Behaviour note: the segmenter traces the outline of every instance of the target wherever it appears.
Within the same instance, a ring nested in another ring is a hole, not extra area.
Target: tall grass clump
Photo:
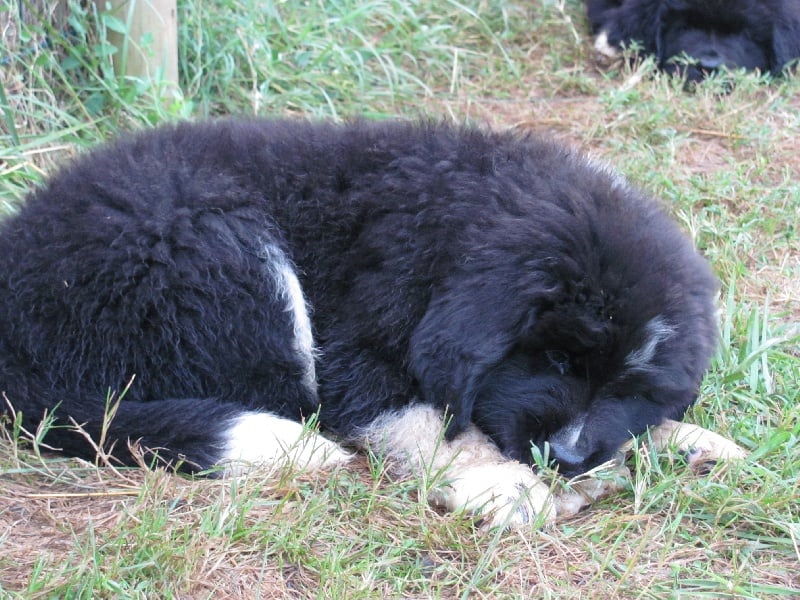
[[[516,9],[492,2],[480,8],[457,2],[405,2],[386,0],[319,2],[263,2],[248,0],[227,0],[221,3],[187,2],[182,12],[181,36],[185,43],[181,59],[188,96],[202,98],[201,113],[208,114],[241,110],[245,106],[257,113],[290,111],[301,114],[333,117],[393,114],[410,100],[423,101],[440,90],[455,87],[463,80],[502,76],[518,78],[517,65],[506,53],[504,41],[512,35],[509,12]],[[227,37],[220,36],[220,31],[229,32]]]
[[[498,2],[402,2],[393,0],[318,2],[283,2],[240,0],[208,2],[189,0],[179,3],[180,94],[168,82],[127,77],[114,72],[113,61],[118,51],[109,41],[109,33],[125,33],[125,23],[104,10],[102,3],[70,3],[67,21],[54,24],[46,14],[37,19],[33,3],[2,0],[0,23],[7,32],[0,88],[0,156],[3,166],[1,186],[15,199],[55,158],[74,148],[96,144],[121,130],[153,125],[171,119],[245,113],[339,118],[424,112],[424,107],[438,92],[456,93],[465,86],[480,89],[487,80],[504,82],[497,92],[519,79],[518,63],[507,53],[506,42],[514,37],[525,10]]]

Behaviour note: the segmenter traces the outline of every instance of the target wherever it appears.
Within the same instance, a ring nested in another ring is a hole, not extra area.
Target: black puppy
[[[622,47],[638,43],[644,53],[655,56],[659,67],[666,72],[684,75],[689,82],[696,82],[722,68],[755,70],[779,76],[787,64],[800,56],[800,3],[795,0],[587,0],[587,11],[597,50],[606,55],[616,55]]]
[[[438,500],[450,508],[465,507],[501,521],[526,522],[536,511],[548,511],[546,488],[529,469],[532,444],[550,453],[565,474],[580,473],[609,459],[626,440],[667,419],[679,419],[695,398],[715,345],[714,277],[689,240],[655,202],[603,168],[549,142],[525,136],[431,123],[361,122],[344,125],[252,119],[165,126],[85,154],[31,194],[19,213],[0,223],[0,387],[30,430],[48,413],[55,419],[44,440],[71,454],[92,459],[95,450],[71,425],[78,424],[123,463],[131,463],[130,442],[188,470],[291,458],[313,465],[344,462],[349,456],[332,441],[311,433],[304,437],[300,422],[319,411],[322,429],[352,444],[385,453],[404,472],[446,471],[451,484]],[[121,390],[136,376],[104,430],[108,390]]]

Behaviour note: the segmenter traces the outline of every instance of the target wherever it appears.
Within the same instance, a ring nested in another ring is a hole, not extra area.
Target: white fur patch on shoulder
[[[387,458],[390,469],[399,477],[417,476],[423,480],[423,486],[431,478],[438,478],[430,496],[431,502],[452,511],[465,510],[481,519],[484,526],[519,527],[533,522],[540,515],[540,524],[551,524],[555,518],[555,510],[548,486],[541,481],[528,466],[504,457],[494,443],[474,426],[470,426],[467,430],[448,443],[444,438],[444,425],[440,411],[430,406],[414,405],[397,412],[384,414],[365,430],[358,442]]]
[[[307,387],[316,391],[316,381],[314,355],[315,351],[313,340],[312,327],[302,289],[296,274],[286,260],[280,265],[278,276],[282,283],[282,293],[287,303],[286,311],[292,313],[294,321],[294,334],[293,347],[306,361],[306,371],[304,375],[304,382]]]
[[[352,455],[330,440],[296,422],[267,413],[257,412],[245,412],[231,421],[225,434],[225,445],[219,464],[224,465],[229,474],[240,474],[250,467],[264,465],[277,467],[289,464],[304,468],[330,468],[349,461]]]

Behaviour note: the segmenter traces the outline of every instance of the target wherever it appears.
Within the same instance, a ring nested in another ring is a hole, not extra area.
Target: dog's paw
[[[686,457],[688,463],[695,470],[703,470],[711,463],[745,458],[747,453],[740,446],[718,434],[695,425],[668,420],[661,425],[650,429],[649,433],[653,446],[660,451],[675,449]],[[572,517],[588,506],[601,499],[622,491],[630,484],[630,471],[624,463],[627,455],[632,451],[633,442],[629,441],[621,447],[617,456],[605,466],[595,469],[568,482],[554,496],[555,509],[559,520]]]
[[[351,460],[353,456],[336,443],[311,430],[298,423],[266,413],[249,412],[243,414],[233,422],[226,433],[226,440],[224,452],[218,463],[225,467],[226,474],[235,475],[243,474],[255,466],[279,467],[289,465],[310,470],[321,469],[331,469]]]
[[[555,520],[556,515],[555,506],[549,488],[533,472],[529,466],[516,462],[509,461],[504,463],[476,465],[448,473],[448,480],[432,492],[431,501],[451,511],[466,511],[478,518],[484,528],[500,527],[509,528],[518,528],[535,522],[541,525],[551,525]]]
[[[624,490],[629,484],[631,476],[630,471],[624,463],[624,455],[621,455],[606,467],[599,468],[572,480],[564,485],[564,488],[555,495],[555,502],[556,512],[559,519],[567,518],[577,515],[580,511],[598,501]]]
[[[650,430],[650,437],[658,449],[663,450],[674,447],[686,455],[689,465],[693,467],[701,467],[706,464],[715,462],[742,459],[746,457],[747,452],[735,443],[714,432],[692,424],[668,420],[659,426]]]

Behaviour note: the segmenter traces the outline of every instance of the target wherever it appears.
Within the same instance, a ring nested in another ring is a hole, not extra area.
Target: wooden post
[[[127,35],[109,30],[109,41],[119,50],[114,56],[114,67],[117,74],[146,79],[160,80],[178,87],[177,9],[175,0],[95,0],[99,10],[105,10],[109,5],[111,14],[127,25]]]

